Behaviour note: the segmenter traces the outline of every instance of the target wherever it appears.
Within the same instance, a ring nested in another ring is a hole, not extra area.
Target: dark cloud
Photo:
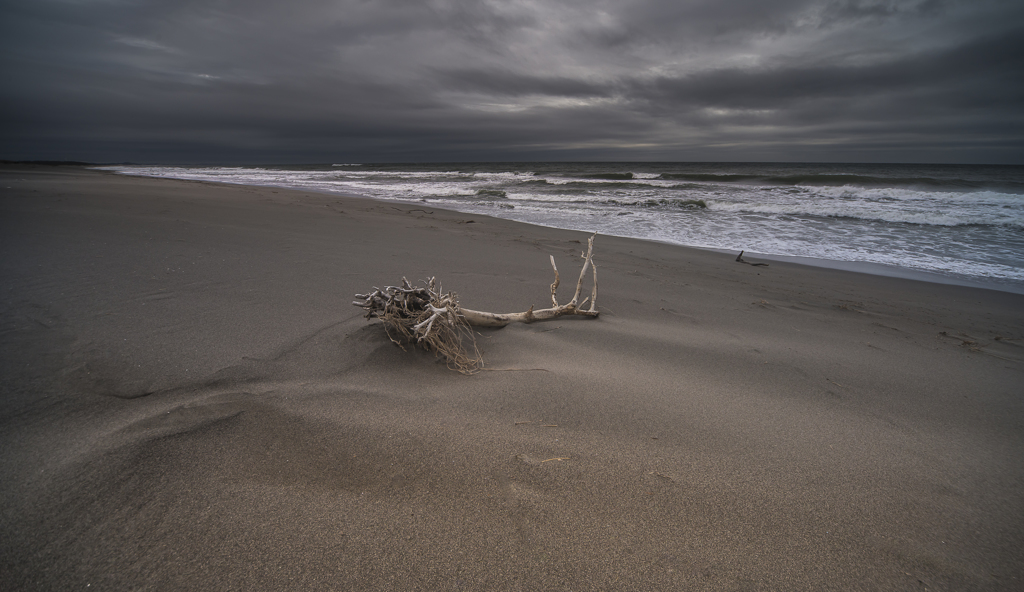
[[[676,78],[662,78],[651,83],[649,92],[669,104],[679,102],[706,107],[774,108],[828,98],[845,97],[852,102],[879,96],[903,97],[907,95],[942,94],[953,92],[976,101],[978,105],[995,108],[1019,109],[1024,95],[1024,26],[996,37],[975,41],[959,47],[926,52],[868,65],[842,65],[814,64],[796,67],[740,68],[719,69]]]
[[[816,1],[708,0],[520,0],[309,0],[277,1],[0,0],[0,158],[183,162],[578,159],[921,161],[1024,163],[1024,5],[1013,1],[871,0]]]

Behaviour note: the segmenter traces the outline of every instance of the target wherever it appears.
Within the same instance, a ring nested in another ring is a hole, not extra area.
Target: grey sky
[[[713,160],[1024,163],[1024,3],[1017,0],[774,0],[535,0],[513,1],[425,0],[152,1],[148,0],[1,0],[0,158],[156,162],[304,162],[446,160]]]

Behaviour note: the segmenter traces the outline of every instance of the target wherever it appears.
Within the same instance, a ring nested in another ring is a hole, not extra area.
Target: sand
[[[434,209],[289,190],[125,177],[74,167],[7,165],[0,170],[3,311],[0,378],[0,589],[18,590],[1020,590],[1024,581],[1024,295],[773,262],[761,268],[737,263],[729,255],[601,235],[594,244],[600,282],[599,319],[568,318],[480,331],[479,346],[489,369],[469,377],[450,371],[428,352],[399,349],[351,303],[354,292],[434,275],[469,308],[507,313],[549,303],[550,254],[559,262],[566,297],[587,235]]]

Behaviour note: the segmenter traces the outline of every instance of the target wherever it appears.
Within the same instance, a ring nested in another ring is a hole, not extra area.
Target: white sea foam
[[[765,204],[727,203],[711,200],[708,204],[708,208],[713,211],[753,214],[766,214],[799,217],[803,216],[840,217],[897,223],[944,226],[977,225],[1001,225],[1024,229],[1024,212],[980,212],[975,213],[942,209],[911,208],[904,204],[893,204],[890,208],[877,204],[867,207],[862,204],[787,204],[783,203]]]
[[[130,174],[248,184],[283,186],[360,195],[384,200],[423,201],[441,207],[554,226],[710,248],[847,261],[867,261],[974,278],[992,278],[1024,287],[1024,184],[1015,178],[999,182],[1021,193],[987,189],[964,191],[954,187],[979,185],[976,179],[917,182],[921,172],[912,170],[910,179],[888,183],[885,177],[871,177],[862,169],[852,172],[834,167],[818,177],[815,169],[779,165],[770,171],[749,171],[740,165],[704,165],[695,172],[663,174],[655,165],[633,167],[631,179],[614,168],[597,165],[544,165],[526,168],[468,165],[462,168],[350,165],[323,167],[197,167],[121,166],[104,168]],[[934,186],[942,191],[925,190],[922,186]]]

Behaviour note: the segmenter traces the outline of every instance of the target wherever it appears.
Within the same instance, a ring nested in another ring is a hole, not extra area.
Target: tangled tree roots
[[[596,267],[592,259],[594,235],[589,238],[587,251],[574,296],[570,302],[563,305],[557,303],[556,292],[560,280],[554,257],[550,258],[555,277],[551,287],[552,308],[536,310],[531,306],[528,311],[516,313],[491,313],[460,308],[456,293],[442,293],[433,276],[426,281],[424,287],[414,287],[403,277],[402,287],[392,286],[377,288],[367,294],[356,294],[353,304],[366,310],[366,318],[379,318],[392,341],[401,346],[403,342],[416,342],[444,357],[449,367],[464,374],[472,374],[482,369],[483,361],[477,348],[471,325],[501,327],[513,322],[530,322],[550,319],[566,315],[596,317],[597,281]],[[593,278],[593,289],[590,297],[579,302],[583,281],[589,269]],[[589,300],[589,309],[583,309]]]
[[[389,286],[383,289],[375,288],[370,294],[356,294],[357,301],[352,303],[367,310],[366,318],[380,318],[390,339],[401,347],[403,343],[416,342],[444,357],[449,367],[464,374],[473,374],[482,367],[483,362],[475,343],[475,339],[467,321],[460,311],[457,295],[451,292],[444,294],[436,287],[436,281],[433,277],[426,281],[426,287],[413,287],[405,277],[401,287]],[[464,342],[471,344],[468,350]]]

